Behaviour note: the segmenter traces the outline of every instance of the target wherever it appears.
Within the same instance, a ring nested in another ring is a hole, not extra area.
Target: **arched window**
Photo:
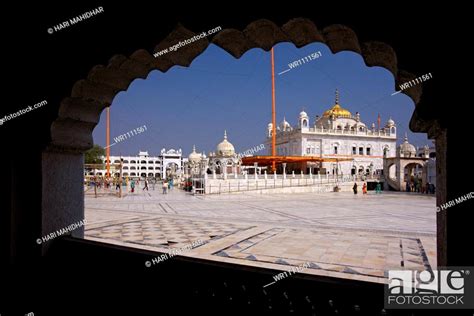
[[[136,173],[133,172],[129,175],[132,176],[136,176]]]
[[[115,160],[114,163],[120,163],[120,160]]]
[[[145,164],[148,163],[144,160],[140,161],[141,164]]]
[[[149,170],[153,170],[153,167],[148,167]]]
[[[371,154],[372,156],[372,150],[370,145],[367,145],[366,150],[366,155],[370,156]]]
[[[139,169],[142,170],[146,170],[146,168],[147,167],[143,166]]]
[[[136,161],[135,160],[131,160],[130,163],[135,164],[136,164]]]
[[[355,166],[354,165],[351,169],[351,175],[355,175],[356,173],[357,167]]]
[[[306,119],[304,121],[303,119],[302,126],[306,128],[308,125],[308,123]]]
[[[128,168],[129,167],[125,166],[124,165],[123,170],[128,170]]]
[[[131,166],[130,169],[131,170],[136,170],[136,167],[135,166]]]
[[[129,161],[128,160],[124,160],[123,163],[129,163]]]

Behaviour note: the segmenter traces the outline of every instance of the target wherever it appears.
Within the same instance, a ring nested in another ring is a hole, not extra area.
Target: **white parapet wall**
[[[333,192],[336,185],[340,188],[340,191],[351,191],[354,181],[351,177],[339,178],[338,180],[331,178],[319,178],[315,177],[311,178],[292,177],[290,176],[285,179],[281,178],[275,178],[269,176],[267,179],[261,178],[236,179],[232,178],[224,179],[207,179],[205,185],[205,194],[223,194],[245,192],[251,192],[263,194],[266,193],[297,193],[312,192],[316,193]],[[359,193],[361,192],[363,181],[357,181]]]

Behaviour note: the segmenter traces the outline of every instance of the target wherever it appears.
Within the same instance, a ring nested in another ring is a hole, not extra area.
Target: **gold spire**
[[[338,89],[336,89],[335,94],[335,104],[332,108],[328,110],[323,113],[323,117],[329,117],[333,114],[336,118],[339,117],[351,118],[352,116],[351,112],[341,107],[339,103],[339,94]]]

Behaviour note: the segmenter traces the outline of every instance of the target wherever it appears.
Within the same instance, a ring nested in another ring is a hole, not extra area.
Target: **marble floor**
[[[331,276],[375,282],[385,282],[388,269],[412,269],[423,270],[436,267],[436,211],[434,196],[405,193],[384,193],[378,196],[370,192],[365,196],[345,192],[286,194],[257,194],[253,193],[212,195],[194,195],[175,189],[164,196],[159,190],[139,191],[133,194],[129,193],[120,199],[112,195],[104,195],[96,198],[86,194],[85,203],[86,225],[85,238],[108,243],[163,252],[185,247],[199,240],[198,246],[181,253],[185,256],[263,267],[285,271],[308,262],[310,266],[300,273]]]

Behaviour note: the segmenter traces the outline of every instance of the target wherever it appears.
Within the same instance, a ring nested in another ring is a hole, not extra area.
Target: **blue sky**
[[[111,108],[111,144],[114,138],[140,126],[147,125],[147,131],[123,141],[111,147],[111,155],[135,155],[140,150],[147,150],[152,155],[157,155],[162,148],[182,148],[187,155],[195,144],[198,151],[212,152],[222,139],[224,128],[238,153],[263,143],[266,133],[266,126],[271,120],[271,78],[270,53],[259,49],[253,49],[244,54],[240,59],[236,59],[217,46],[211,44],[207,50],[195,59],[189,68],[176,66],[165,73],[153,70],[145,80],[139,79],[132,82],[127,91],[120,92],[113,101]],[[379,67],[366,67],[360,55],[350,52],[331,53],[326,45],[318,43],[311,44],[299,49],[289,43],[282,43],[275,46],[276,97],[277,123],[285,119],[296,126],[299,112],[304,107],[310,118],[311,126],[316,115],[320,115],[334,104],[335,88],[339,90],[341,106],[354,113],[360,112],[362,121],[369,126],[377,121],[377,114],[381,114],[382,126],[390,117],[396,122],[398,130],[398,142],[402,142],[406,131],[411,143],[418,147],[432,142],[423,134],[409,132],[408,125],[414,106],[410,98],[401,93],[391,96],[395,89],[393,76],[389,71]],[[288,69],[288,63],[320,50],[322,57],[279,75],[282,71]],[[93,134],[95,143],[105,147],[105,110]]]

